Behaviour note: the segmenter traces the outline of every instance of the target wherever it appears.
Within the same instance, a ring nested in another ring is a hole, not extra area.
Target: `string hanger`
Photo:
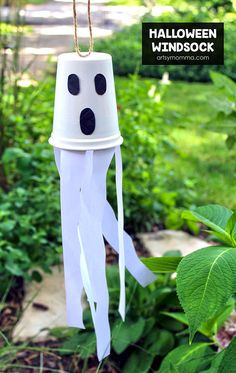
[[[88,4],[87,9],[88,17],[89,37],[90,38],[89,43],[89,48],[88,52],[81,52],[79,44],[78,33],[78,22],[77,17],[76,0],[73,0],[73,15],[74,35],[74,44],[75,50],[80,57],[86,57],[90,55],[93,51],[93,37],[92,30],[91,11],[91,7],[90,0],[88,0]]]

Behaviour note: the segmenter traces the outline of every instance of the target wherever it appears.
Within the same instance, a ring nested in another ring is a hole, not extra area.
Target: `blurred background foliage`
[[[122,147],[124,167],[124,197],[126,226],[131,233],[140,230],[151,230],[156,224],[160,228],[178,229],[183,228],[194,231],[194,227],[184,225],[181,216],[182,209],[205,203],[219,203],[235,210],[236,204],[233,196],[236,191],[235,182],[236,167],[234,162],[235,152],[235,106],[236,96],[235,83],[230,78],[235,79],[235,14],[232,2],[228,1],[183,1],[169,2],[163,0],[161,4],[174,6],[174,10],[151,20],[164,21],[225,21],[225,66],[211,68],[227,75],[229,80],[212,74],[214,85],[210,81],[210,66],[140,66],[141,23],[115,33],[110,39],[98,41],[94,49],[112,53],[116,77],[117,102],[121,129],[125,141]],[[1,52],[0,85],[0,270],[2,288],[12,275],[40,279],[39,273],[29,271],[32,267],[50,271],[51,265],[59,262],[61,251],[59,199],[59,180],[53,158],[53,151],[47,142],[52,125],[55,75],[55,65],[52,73],[45,75],[44,81],[36,81],[30,74],[29,67],[21,66],[19,55],[22,35],[27,31],[20,16],[20,7],[13,3],[11,17],[1,25],[0,42]],[[108,196],[115,207],[114,164],[108,174]],[[143,21],[150,20],[150,14],[146,14]],[[222,86],[218,81],[225,81]]]
[[[216,8],[207,6],[207,2],[192,1],[188,3],[184,2],[179,6],[174,4],[174,10],[164,13],[157,17],[152,16],[148,13],[143,17],[142,22],[225,22],[224,48],[225,58],[225,64],[221,66],[199,65],[192,66],[188,65],[155,66],[151,65],[141,65],[141,56],[142,50],[141,46],[142,32],[142,24],[140,23],[124,28],[123,33],[118,32],[114,34],[109,38],[102,40],[96,44],[96,49],[99,51],[103,50],[113,55],[114,69],[115,73],[119,75],[126,76],[135,72],[144,77],[154,77],[160,79],[164,72],[168,72],[171,80],[181,80],[191,82],[206,82],[210,81],[210,71],[215,70],[223,73],[236,80],[236,56],[234,51],[236,50],[236,41],[234,36],[236,32],[236,15],[232,6],[225,7],[231,10],[226,13],[224,7],[220,7]]]

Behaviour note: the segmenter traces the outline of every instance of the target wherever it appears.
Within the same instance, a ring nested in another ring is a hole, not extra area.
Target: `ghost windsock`
[[[131,239],[124,230],[122,188],[122,163],[120,145],[123,140],[119,131],[112,62],[111,55],[93,52],[87,58],[79,57],[77,53],[68,53],[60,55],[58,60],[53,131],[48,143],[54,146],[55,158],[60,177],[61,215],[67,314],[68,325],[72,327],[84,328],[81,298],[84,289],[90,306],[97,340],[97,354],[100,361],[109,354],[111,337],[108,317],[109,305],[109,298],[105,271],[106,261],[104,242],[104,237],[119,255],[120,291],[119,311],[123,320],[125,319],[125,266],[141,285],[145,286],[154,280],[155,276],[150,272],[138,258]],[[117,193],[118,221],[107,199],[106,192],[106,176],[111,160],[115,156],[116,169],[116,187]]]

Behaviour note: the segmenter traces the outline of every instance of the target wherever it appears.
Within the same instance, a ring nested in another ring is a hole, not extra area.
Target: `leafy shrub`
[[[224,49],[225,57],[225,63],[223,66],[195,65],[190,66],[186,65],[172,65],[168,66],[160,65],[141,65],[141,20],[140,23],[123,29],[122,31],[114,33],[111,37],[97,42],[95,46],[97,51],[101,51],[109,53],[113,56],[114,70],[117,75],[125,75],[137,73],[144,77],[154,77],[160,79],[165,71],[169,72],[170,78],[172,80],[181,80],[193,82],[206,82],[210,80],[210,71],[213,69],[221,72],[236,80],[236,58],[234,52],[236,48],[236,42],[234,37],[236,30],[235,22],[225,22],[225,45]],[[210,19],[207,12],[198,14],[198,13],[177,14],[173,13],[161,16],[157,19],[147,18],[142,19],[145,22],[149,21],[156,22],[199,22],[215,20],[214,18]]]
[[[60,213],[59,192],[57,180],[57,174],[53,157],[53,153],[47,142],[52,121],[54,85],[49,81],[35,86],[36,82],[26,88],[18,87],[17,111],[13,114],[11,105],[7,105],[7,102],[11,102],[11,90],[5,97],[6,103],[2,108],[6,131],[5,136],[7,146],[4,151],[1,162],[7,182],[5,191],[0,190],[0,271],[2,290],[4,290],[11,276],[22,276],[27,279],[33,278],[40,280],[40,275],[38,271],[28,272],[32,268],[41,268],[46,271],[50,270],[51,265],[58,262],[61,250],[60,227]]]
[[[205,129],[210,130],[217,132],[226,134],[227,136],[226,143],[230,149],[235,145],[236,139],[236,83],[226,76],[216,72],[211,72],[211,77],[213,81],[215,89],[215,94],[210,97],[209,102],[212,107],[213,107],[215,115],[211,120],[207,122],[204,126]]]
[[[167,311],[173,308],[177,310],[180,308],[175,290],[175,280],[171,280],[167,275],[161,275],[155,285],[154,284],[145,289],[138,285],[134,279],[129,275],[126,276],[126,290],[129,303],[125,322],[123,323],[118,314],[119,295],[118,280],[119,275],[117,265],[107,267],[107,275],[110,297],[110,313],[112,340],[112,352],[110,358],[115,367],[117,365],[122,372],[134,373],[139,366],[139,372],[147,372],[153,364],[157,364],[173,347],[186,342],[186,337],[180,333],[186,328],[181,322],[173,320],[161,313]],[[79,331],[75,329],[68,331],[70,334],[66,336],[67,329],[55,329],[51,331],[52,335],[65,341],[63,347],[69,354],[76,352],[84,359],[95,353],[96,349],[95,337],[90,312],[86,309],[84,317],[86,327],[86,331]]]
[[[54,89],[54,81],[49,78],[41,83],[32,85],[27,88],[19,87],[16,113],[12,113],[9,105],[4,105],[4,120],[7,125],[6,132],[8,143],[1,160],[7,182],[7,191],[0,191],[0,247],[1,251],[0,260],[0,269],[2,284],[12,275],[20,275],[30,279],[28,270],[33,267],[38,267],[48,271],[51,265],[58,262],[61,249],[59,186],[57,173],[54,161],[52,148],[47,143],[52,124]],[[163,161],[164,149],[171,151],[172,146],[167,135],[167,129],[164,124],[162,96],[164,87],[150,81],[143,81],[135,76],[127,80],[119,80],[117,88],[121,130],[125,139],[122,152],[124,165],[124,195],[126,222],[133,230],[144,228],[150,228],[151,224],[164,218],[170,210],[172,215],[169,219],[169,226],[177,227],[181,225],[179,205],[188,206],[188,193],[183,181],[182,186],[182,197],[166,187],[166,181],[171,168],[167,160]],[[108,180],[108,192],[111,201],[115,206],[116,196],[114,178],[114,168],[112,168]],[[34,278],[41,277],[33,271]]]
[[[186,185],[186,180],[179,180],[178,188],[172,189],[169,178],[174,176],[175,172],[172,166],[172,157],[174,157],[176,149],[170,138],[169,133],[173,124],[166,121],[164,117],[163,96],[166,87],[152,80],[143,80],[135,76],[133,76],[128,79],[117,79],[117,99],[119,110],[119,118],[121,130],[124,140],[122,148],[124,175],[123,187],[124,189],[124,199],[126,223],[131,229],[136,230],[145,228],[150,229],[153,224],[164,220],[166,226],[178,229],[182,226],[181,213],[180,207],[187,207],[192,203],[194,195],[190,187]],[[114,207],[116,199],[114,177],[114,167],[111,172],[111,176],[108,180],[108,195]]]
[[[185,313],[168,313],[168,315],[176,320],[181,321],[189,326],[189,341],[192,342],[194,337],[198,331],[213,341],[216,345],[220,344],[221,349],[225,347],[224,342],[216,339],[216,335],[220,327],[235,308],[235,301],[234,297],[235,289],[236,257],[236,213],[219,205],[208,205],[196,209],[192,211],[184,211],[183,218],[206,225],[210,233],[223,244],[215,246],[210,246],[196,251],[182,258],[177,257],[165,258],[165,263],[162,258],[149,258],[144,260],[145,264],[151,269],[156,272],[173,271],[177,270],[177,291],[178,297]],[[232,357],[236,349],[235,338],[229,346],[229,347],[220,354],[216,354],[210,350],[210,343],[193,344],[192,346],[181,346],[169,353],[161,365],[160,372],[163,373],[172,371],[172,366],[175,366],[175,372],[198,372],[207,369],[211,372],[233,372],[232,363]],[[177,264],[174,270],[174,262]]]
[[[59,260],[60,244],[60,216],[59,191],[55,176],[54,163],[51,150],[45,148],[45,145],[37,144],[27,153],[20,148],[8,148],[4,154],[3,161],[6,166],[7,174],[13,173],[15,180],[14,187],[12,187],[8,193],[0,193],[0,271],[2,279],[8,277],[7,275],[23,276],[30,279],[29,271],[32,267],[41,268],[46,271],[50,270],[51,265]],[[34,271],[32,275],[34,279],[40,278],[39,274]]]
[[[144,263],[154,272],[158,275],[157,281],[146,288],[140,287],[131,276],[127,274],[126,281],[126,289],[128,301],[126,319],[124,323],[120,320],[117,312],[119,303],[118,272],[117,266],[107,267],[107,274],[110,297],[110,317],[112,328],[112,351],[109,359],[112,365],[117,366],[125,373],[135,373],[138,366],[139,372],[157,371],[161,373],[196,373],[204,371],[211,373],[222,372],[214,369],[217,364],[223,369],[222,358],[230,373],[231,359],[236,350],[235,340],[225,349],[220,354],[216,352],[216,346],[221,345],[217,333],[235,308],[235,300],[232,294],[232,289],[228,292],[225,288],[225,282],[233,281],[230,269],[234,266],[231,261],[227,271],[222,272],[219,265],[226,266],[227,257],[216,263],[214,253],[220,251],[223,247],[210,247],[206,249],[202,249],[182,258],[178,251],[168,252],[163,257],[142,259]],[[65,354],[77,353],[83,360],[96,352],[96,344],[90,312],[86,309],[84,319],[86,328],[83,332],[75,329],[53,329],[50,334],[64,341],[63,349]],[[205,223],[213,229],[215,233],[222,230],[227,219],[229,227],[235,231],[232,224],[234,218],[231,211],[215,205],[198,208],[193,212],[185,212],[184,217],[189,218]],[[188,344],[188,326],[192,330],[192,324],[201,319],[201,323],[195,324],[195,331],[196,335],[194,343]],[[176,290],[176,281],[170,274],[177,271],[177,285],[178,297]],[[206,250],[208,251],[208,256],[201,257]],[[226,231],[221,238],[229,237]],[[198,255],[198,260],[189,260]],[[200,299],[205,290],[207,295]],[[195,318],[188,317],[195,312]],[[219,303],[220,292],[223,298]],[[235,250],[228,247],[224,250]],[[178,298],[180,299],[183,309],[180,304]],[[214,276],[218,283],[214,282]],[[212,255],[209,254],[212,249]],[[212,265],[208,264],[212,261]]]

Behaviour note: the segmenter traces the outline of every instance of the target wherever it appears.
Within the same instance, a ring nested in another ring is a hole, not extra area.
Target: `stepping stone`
[[[43,281],[40,283],[33,282],[26,285],[26,293],[23,305],[24,311],[21,318],[17,324],[13,332],[13,342],[22,341],[31,338],[38,341],[44,340],[48,333],[48,328],[59,327],[67,327],[66,316],[64,279],[63,268],[54,267],[52,270],[52,274],[43,274]]]
[[[159,232],[147,233],[142,233],[138,234],[138,237],[142,242],[145,248],[150,252],[150,256],[161,256],[167,251],[173,250],[177,250],[181,251],[182,255],[186,255],[201,248],[206,247],[211,245],[209,243],[201,239],[194,237],[187,233],[182,231],[164,230]]]

